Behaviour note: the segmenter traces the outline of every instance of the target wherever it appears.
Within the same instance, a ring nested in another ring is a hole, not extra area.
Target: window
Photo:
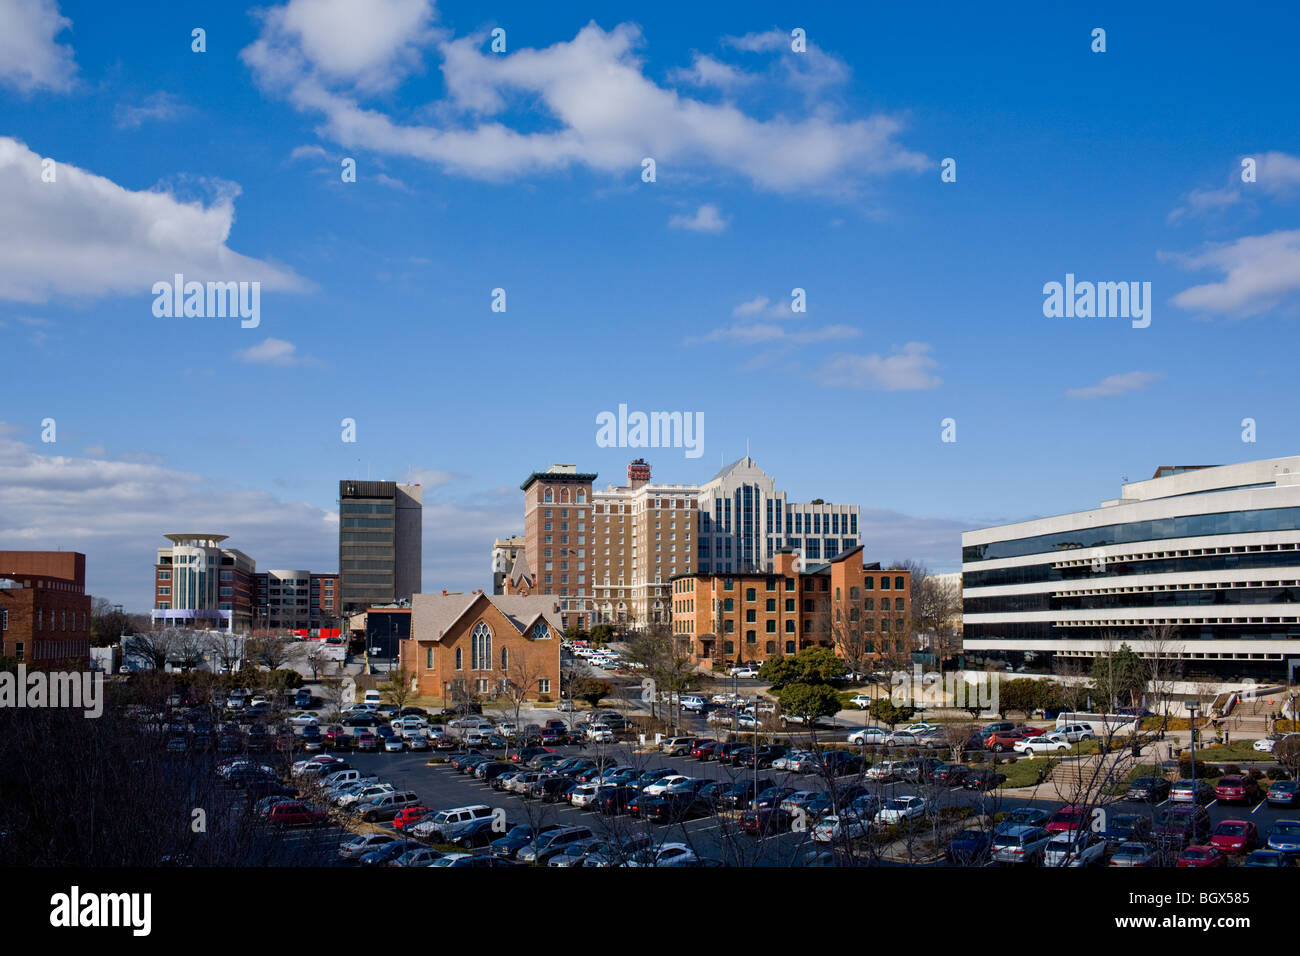
[[[765,608],[767,612],[772,613],[776,611],[776,599],[767,599],[765,603]]]
[[[905,626],[905,620],[901,618],[895,620],[895,630],[900,632],[904,630]]]
[[[472,647],[471,670],[487,670],[491,668],[491,632],[486,623],[480,621],[475,626],[472,633]]]
[[[767,620],[765,629],[767,633],[776,633],[776,622],[773,620]]]
[[[795,603],[795,599],[790,598],[785,600],[785,611],[788,613],[792,613],[796,611]]]
[[[747,609],[746,612],[746,623],[756,623],[756,609]]]
[[[752,630],[746,630],[746,643],[751,644],[757,644],[756,631]]]
[[[426,669],[434,669],[434,650],[431,646],[426,649]]]
[[[785,646],[785,654],[792,655],[796,653],[796,646],[794,641],[786,641]]]
[[[882,590],[886,590],[890,589],[890,580],[888,576],[882,575],[881,580],[880,587]]]
[[[788,619],[785,622],[785,633],[795,633],[795,621]]]
[[[756,588],[747,588],[745,594],[745,600],[748,602],[752,602],[756,600]]]
[[[550,692],[550,679],[540,679],[538,682],[539,693],[547,696]]]
[[[895,590],[905,590],[904,580],[905,579],[901,576],[894,578],[894,584]]]
[[[455,668],[458,672],[463,669],[463,648],[456,648],[455,653]]]
[[[886,611],[891,609],[891,599],[888,597],[881,597],[881,610],[886,610]]]
[[[539,621],[534,627],[532,631],[532,640],[539,640],[548,639],[550,635],[547,626],[544,622]]]
[[[881,623],[881,632],[889,632],[890,628],[889,625],[890,623],[888,619],[882,619],[880,623]]]
[[[504,671],[508,670],[509,665],[508,656],[508,650],[506,647],[502,647],[500,653],[500,669]]]

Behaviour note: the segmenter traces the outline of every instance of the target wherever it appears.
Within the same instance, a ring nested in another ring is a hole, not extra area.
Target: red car
[[[691,756],[700,761],[707,761],[713,759],[717,754],[717,750],[721,747],[721,743],[715,740],[710,740],[706,741],[700,741],[691,751]]]
[[[1215,797],[1221,802],[1252,803],[1258,802],[1260,794],[1258,785],[1253,778],[1242,775],[1229,775],[1221,778],[1215,788]]]
[[[1179,857],[1176,866],[1181,868],[1185,867],[1200,868],[1227,867],[1228,863],[1227,857],[1218,849],[1213,846],[1193,844],[1187,847]]]
[[[1025,737],[1035,737],[1040,736],[1047,732],[1046,729],[1028,726],[1022,726],[1015,729]]]
[[[297,826],[323,824],[328,816],[324,811],[298,801],[287,801],[273,805],[267,817],[270,823],[281,826]]]
[[[1225,853],[1243,853],[1259,847],[1259,836],[1255,823],[1243,820],[1224,820],[1215,827],[1208,844]]]
[[[1076,805],[1066,805],[1052,815],[1044,826],[1047,832],[1056,833],[1079,830],[1085,824],[1082,808]]]
[[[401,809],[394,818],[393,823],[394,829],[399,831],[403,830],[406,826],[413,824],[431,811],[431,809],[423,806],[414,806]]]
[[[1013,749],[1015,743],[1025,738],[1024,733],[1018,730],[994,732],[985,740],[985,748],[997,752],[1002,752]]]

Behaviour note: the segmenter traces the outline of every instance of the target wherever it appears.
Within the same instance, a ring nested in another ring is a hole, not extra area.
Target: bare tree
[[[400,710],[404,707],[414,694],[411,684],[414,675],[403,666],[399,666],[396,671],[390,672],[389,679],[382,687],[382,692],[387,702],[393,704]]]
[[[271,670],[279,670],[301,658],[302,650],[299,642],[289,635],[281,633],[260,636],[248,639],[245,645],[246,657]]]

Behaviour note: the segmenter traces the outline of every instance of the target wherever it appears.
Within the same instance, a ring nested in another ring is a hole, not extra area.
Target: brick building
[[[485,697],[498,695],[507,680],[527,686],[527,697],[558,699],[560,688],[560,648],[562,629],[554,598],[542,596],[494,595],[478,591],[468,594],[417,594],[412,599],[410,639],[400,641],[400,665],[410,673],[417,693],[447,699],[456,686]]]
[[[171,533],[163,535],[173,543],[171,547],[158,549],[154,573],[155,601],[151,619],[155,627],[207,628],[247,634],[252,625],[254,560],[242,552],[222,545],[228,536],[210,533]]]
[[[252,611],[254,632],[286,630],[298,632],[305,637],[336,636],[341,626],[340,575],[315,573],[305,570],[270,570],[252,574]]]
[[[65,667],[83,669],[89,667],[91,598],[85,591],[85,555],[78,552],[0,551],[0,645],[3,655],[42,667]]]
[[[810,646],[832,646],[841,657],[866,663],[887,656],[896,659],[912,651],[910,573],[905,570],[882,570],[878,564],[862,565],[862,547],[853,548],[826,562],[802,567],[792,548],[775,552],[773,573],[701,574],[679,575],[671,580],[673,633],[690,641],[691,654],[699,662],[728,661],[761,662],[772,656],[792,655]]]

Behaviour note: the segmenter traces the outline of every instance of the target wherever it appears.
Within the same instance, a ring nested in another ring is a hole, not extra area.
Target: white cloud
[[[327,151],[321,146],[315,144],[299,145],[293,149],[288,160],[291,162],[306,158],[324,158],[328,157]]]
[[[8,84],[27,94],[41,87],[61,92],[71,89],[76,71],[72,48],[55,42],[58,35],[72,26],[72,22],[61,15],[56,0],[5,0],[0,6],[0,83]]]
[[[52,295],[99,296],[110,294],[137,294],[148,309],[152,284],[182,272],[188,280],[261,281],[264,290],[303,290],[310,286],[289,268],[236,253],[226,245],[234,221],[233,188],[206,206],[199,202],[183,202],[167,191],[132,191],[68,163],[57,163],[55,182],[42,182],[42,157],[14,138],[0,137],[0,209],[4,210],[5,228],[0,229],[0,299],[42,303]]]
[[[286,340],[270,337],[260,343],[236,352],[236,357],[247,363],[286,366],[320,365],[317,360],[296,354],[296,345]]]
[[[818,375],[818,381],[826,386],[893,391],[898,390],[921,390],[935,388],[942,384],[942,380],[931,373],[939,364],[930,354],[931,346],[925,343],[910,342],[889,356],[848,354],[839,354],[831,357],[823,365]]]
[[[804,345],[855,338],[861,335],[860,329],[845,325],[830,325],[814,329],[791,331],[787,327],[772,323],[755,323],[716,329],[703,336],[688,339],[686,344],[696,344],[716,342],[731,342],[746,345],[776,343],[791,345]]]
[[[465,477],[464,475],[448,471],[411,466],[401,481],[406,484],[420,484],[425,493],[437,488],[450,484]]]
[[[1180,308],[1215,315],[1244,317],[1268,311],[1300,293],[1300,229],[1239,238],[1231,242],[1214,245],[1199,255],[1161,254],[1161,259],[1172,260],[1191,270],[1215,270],[1223,273],[1223,280],[1192,287],[1175,295],[1172,302]]]
[[[421,49],[437,35],[432,26],[434,12],[432,0],[369,0],[361,5],[352,0],[294,0],[265,11],[262,34],[244,53],[245,59],[261,68],[311,69],[329,81],[343,81],[365,91],[389,90],[421,65]]]
[[[518,48],[505,56],[484,51],[485,34],[438,42],[447,97],[425,112],[449,118],[444,125],[403,124],[384,112],[363,107],[357,97],[365,92],[369,67],[382,63],[400,73],[410,48],[391,39],[364,58],[365,70],[337,52],[323,53],[324,42],[308,50],[305,33],[291,30],[283,7],[267,15],[261,37],[241,54],[265,89],[286,96],[296,109],[325,117],[318,133],[346,147],[423,160],[460,174],[485,179],[505,179],[581,165],[610,174],[639,170],[642,157],[654,157],[661,167],[709,167],[745,177],[760,187],[779,190],[818,187],[841,190],[858,177],[904,171],[921,172],[933,166],[928,159],[897,144],[902,122],[884,113],[853,120],[837,120],[829,103],[799,110],[795,116],[757,119],[731,104],[707,104],[649,80],[634,50],[643,40],[637,27],[623,23],[609,32],[590,22],[571,40],[539,49]],[[334,7],[334,28],[347,34],[347,24],[372,16],[368,4]]]
[[[1269,151],[1253,157],[1256,163],[1256,182],[1244,184],[1241,179],[1242,170],[1239,163],[1228,175],[1226,185],[1218,189],[1195,188],[1183,199],[1183,204],[1172,210],[1167,218],[1170,223],[1177,223],[1186,217],[1202,215],[1235,206],[1254,198],[1260,194],[1275,199],[1287,199],[1300,191],[1300,158],[1278,151]]]
[[[119,104],[115,112],[116,125],[120,129],[137,129],[146,122],[153,121],[165,122],[177,119],[187,114],[190,110],[176,96],[165,91],[160,91],[149,96],[142,104],[134,106]]]
[[[1066,396],[1073,399],[1084,399],[1112,397],[1143,389],[1164,377],[1160,372],[1134,371],[1105,377],[1095,385],[1066,390]]]
[[[739,304],[732,311],[732,315],[738,317],[746,317],[760,314],[768,305],[770,300],[765,296],[760,295],[755,298]]]
[[[725,230],[729,221],[722,216],[716,205],[706,203],[699,206],[697,210],[693,216],[674,215],[669,220],[670,227],[715,234],[720,233]]]
[[[375,178],[377,183],[405,192],[410,192],[409,187],[401,180],[387,175],[381,172],[377,174]]]
[[[677,68],[669,71],[669,78],[675,82],[700,87],[712,87],[727,91],[751,85],[758,80],[756,76],[708,55],[695,54],[690,68]]]

